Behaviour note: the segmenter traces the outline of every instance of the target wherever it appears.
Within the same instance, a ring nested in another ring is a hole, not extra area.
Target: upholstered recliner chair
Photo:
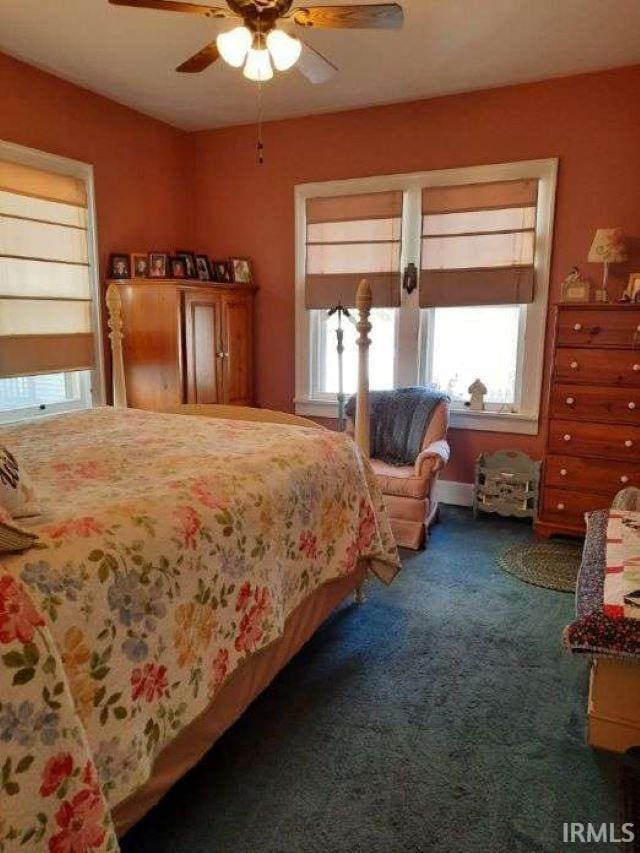
[[[450,448],[446,439],[449,422],[449,399],[440,399],[434,405],[419,446],[419,451],[412,464],[392,464],[376,457],[375,429],[373,431],[371,465],[379,480],[397,544],[414,550],[424,547],[430,526],[437,517],[438,505],[435,488],[440,471],[449,460]],[[351,417],[348,422],[348,431],[354,431]],[[380,396],[398,392],[375,392]],[[415,389],[401,389],[404,394]]]

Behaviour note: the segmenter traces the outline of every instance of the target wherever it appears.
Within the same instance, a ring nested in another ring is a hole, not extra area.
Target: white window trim
[[[425,187],[532,178],[539,180],[538,212],[536,223],[536,245],[534,263],[536,278],[535,301],[527,307],[526,320],[521,327],[521,344],[527,353],[520,381],[520,411],[516,413],[491,411],[473,412],[454,406],[451,413],[451,425],[456,428],[528,434],[538,433],[553,232],[558,158],[537,160],[297,185],[294,189],[295,221],[295,410],[297,414],[331,418],[337,417],[337,403],[323,395],[313,394],[314,360],[311,313],[305,307],[306,199],[318,197],[395,190],[404,191],[404,216],[418,222],[420,199],[420,191]],[[425,342],[431,311],[400,311],[398,335],[410,334],[421,342],[412,358],[398,359],[396,366],[396,385],[409,385],[423,381],[425,373]],[[412,262],[420,269],[421,236],[417,228],[415,234],[405,227],[403,233],[401,268]],[[417,307],[418,289],[409,295],[402,291],[402,306]]]
[[[37,419],[56,414],[77,410],[83,410],[91,407],[93,403],[92,396],[92,382],[89,371],[80,371],[80,388],[81,394],[79,399],[62,401],[57,403],[51,403],[44,406],[33,406],[18,408],[0,412],[0,425],[7,425]]]
[[[99,277],[97,241],[97,221],[95,203],[94,170],[91,164],[37,150],[6,141],[0,139],[0,159],[35,168],[78,178],[85,182],[87,193],[87,240],[90,282],[92,290],[92,321],[94,340],[94,350],[95,368],[91,372],[90,405],[106,405],[103,358],[102,309],[101,291]],[[22,420],[28,417],[44,417],[64,408],[57,406],[47,406],[45,411],[28,409],[15,414],[15,420]],[[69,410],[73,408],[86,408],[86,403],[65,406]]]

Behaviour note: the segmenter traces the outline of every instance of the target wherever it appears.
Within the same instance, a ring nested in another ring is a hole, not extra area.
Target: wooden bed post
[[[127,407],[127,402],[122,345],[123,335],[122,306],[120,294],[116,284],[112,283],[108,286],[106,293],[106,302],[108,313],[109,336],[111,345],[112,365],[113,405],[119,408]]]
[[[356,305],[359,317],[356,328],[358,332],[357,344],[359,352],[358,367],[358,381],[354,437],[361,454],[369,459],[370,453],[370,422],[369,399],[369,349],[371,342],[369,335],[372,327],[369,318],[372,305],[372,293],[368,280],[364,279],[359,284],[356,296]],[[354,599],[356,604],[361,604],[365,601],[364,580],[355,588]]]
[[[356,296],[356,305],[359,316],[356,328],[358,332],[357,345],[359,350],[357,398],[355,420],[355,441],[362,454],[368,458],[370,454],[369,386],[369,349],[371,342],[369,335],[372,327],[369,318],[372,305],[372,294],[370,286],[367,280],[363,279],[359,285]]]

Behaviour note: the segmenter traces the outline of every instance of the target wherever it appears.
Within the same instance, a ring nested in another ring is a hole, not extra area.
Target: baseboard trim
[[[438,501],[447,504],[460,506],[471,507],[473,503],[473,495],[474,485],[471,483],[466,483],[443,480],[438,480],[436,493]]]

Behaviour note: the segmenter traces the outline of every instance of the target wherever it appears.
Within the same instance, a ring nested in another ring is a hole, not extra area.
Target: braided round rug
[[[582,551],[581,543],[536,542],[531,544],[514,544],[499,555],[498,563],[504,571],[530,584],[564,592],[575,593],[576,581],[581,561]]]

